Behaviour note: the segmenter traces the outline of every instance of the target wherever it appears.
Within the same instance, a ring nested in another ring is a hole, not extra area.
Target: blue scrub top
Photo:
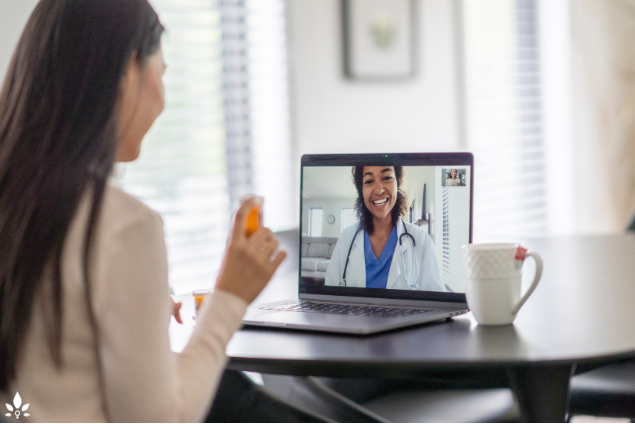
[[[364,231],[364,248],[365,256],[366,284],[366,288],[386,288],[388,277],[393,256],[397,242],[397,229],[395,225],[381,253],[379,259],[374,255],[368,233]]]

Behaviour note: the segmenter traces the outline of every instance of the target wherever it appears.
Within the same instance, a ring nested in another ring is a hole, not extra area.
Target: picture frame
[[[347,78],[357,80],[401,80],[410,78],[415,75],[415,0],[342,0],[344,63],[344,73]]]

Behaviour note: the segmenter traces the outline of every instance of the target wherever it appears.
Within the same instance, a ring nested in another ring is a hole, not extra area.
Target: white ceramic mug
[[[540,279],[542,272],[542,260],[539,254],[529,251],[518,244],[508,243],[493,243],[491,244],[470,244],[462,246],[462,259],[464,275],[466,282],[466,295],[468,306],[479,324],[486,325],[504,325],[513,323],[517,313],[535,289]],[[536,262],[536,271],[532,285],[524,295],[520,296],[522,269],[525,258],[529,256],[533,257]]]

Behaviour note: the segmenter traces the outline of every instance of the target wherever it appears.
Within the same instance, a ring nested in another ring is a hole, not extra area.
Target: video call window
[[[469,167],[463,167],[452,172],[452,168],[439,166],[384,166],[370,167],[331,166],[327,167],[303,167],[303,177],[301,231],[302,235],[300,272],[301,284],[326,286],[464,293],[460,262],[460,246],[469,242],[470,190],[455,190],[449,187],[458,186],[469,187]],[[390,222],[392,230],[381,250],[377,248],[372,222]],[[451,224],[452,232],[447,231]]]
[[[442,178],[441,185],[447,187],[462,186],[466,186],[466,176],[465,169],[461,168],[448,168],[442,170]]]

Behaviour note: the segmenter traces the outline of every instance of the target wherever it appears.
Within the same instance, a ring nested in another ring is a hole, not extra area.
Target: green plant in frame
[[[393,45],[396,34],[396,30],[394,22],[388,18],[378,17],[371,22],[370,27],[370,33],[375,46],[381,49],[389,49]]]

